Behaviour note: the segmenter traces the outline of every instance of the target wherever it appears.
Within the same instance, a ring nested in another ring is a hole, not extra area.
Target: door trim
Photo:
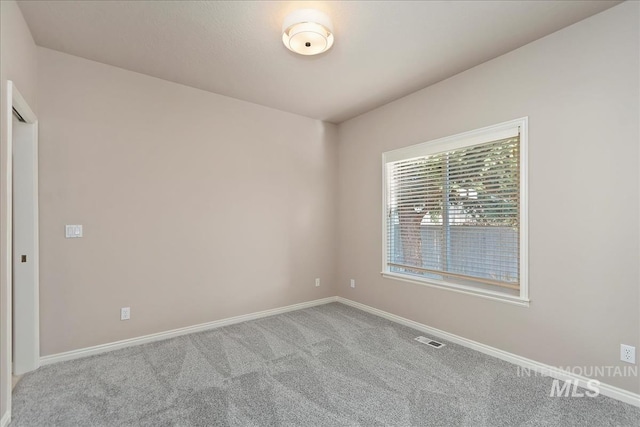
[[[39,345],[39,248],[38,223],[38,127],[36,122],[31,122],[25,117],[34,114],[25,110],[28,106],[23,105],[23,99],[16,99],[15,87],[13,109],[19,119],[12,120],[12,152],[13,164],[12,183],[13,187],[12,208],[12,236],[13,264],[12,277],[13,281],[12,296],[13,305],[12,324],[12,370],[14,375],[20,375],[38,369],[40,352]]]
[[[4,160],[5,188],[3,188],[4,198],[6,235],[3,243],[3,262],[6,267],[2,283],[6,297],[2,300],[4,317],[1,323],[2,346],[4,350],[4,356],[7,363],[0,368],[1,383],[4,387],[3,394],[6,405],[6,413],[1,415],[3,420],[10,419],[11,407],[11,398],[12,352],[12,327],[12,311],[13,297],[12,292],[13,258],[13,205],[12,201],[13,183],[13,107],[17,110],[26,122],[35,126],[32,136],[37,147],[37,130],[38,122],[35,114],[17,88],[11,80],[7,80],[6,90],[5,121],[5,135],[7,143],[7,155]],[[39,331],[37,327],[32,332],[35,339],[39,342]],[[38,304],[36,291],[36,304]]]

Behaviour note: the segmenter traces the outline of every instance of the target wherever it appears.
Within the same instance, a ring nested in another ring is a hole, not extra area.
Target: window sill
[[[380,273],[384,278],[402,281],[430,287],[456,292],[488,299],[501,302],[525,307],[529,307],[530,303],[530,299],[502,294],[498,292],[486,291],[467,286],[437,281],[438,280],[423,279],[419,279],[409,275],[405,275],[397,273],[385,272]]]

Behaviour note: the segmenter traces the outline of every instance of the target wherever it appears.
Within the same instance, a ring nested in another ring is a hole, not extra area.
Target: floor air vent
[[[436,348],[440,348],[445,346],[445,344],[436,341],[422,336],[420,336],[415,338],[415,340],[433,347]]]

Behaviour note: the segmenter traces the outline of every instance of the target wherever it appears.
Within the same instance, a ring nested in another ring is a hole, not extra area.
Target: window
[[[384,205],[383,210],[383,276],[410,281],[512,302],[523,305],[528,305],[527,278],[527,248],[526,163],[527,117],[493,126],[392,151],[383,154]]]

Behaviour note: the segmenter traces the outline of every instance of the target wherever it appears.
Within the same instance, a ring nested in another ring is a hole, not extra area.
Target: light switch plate
[[[82,225],[66,225],[65,228],[65,237],[68,238],[79,238],[83,237],[83,229]]]

